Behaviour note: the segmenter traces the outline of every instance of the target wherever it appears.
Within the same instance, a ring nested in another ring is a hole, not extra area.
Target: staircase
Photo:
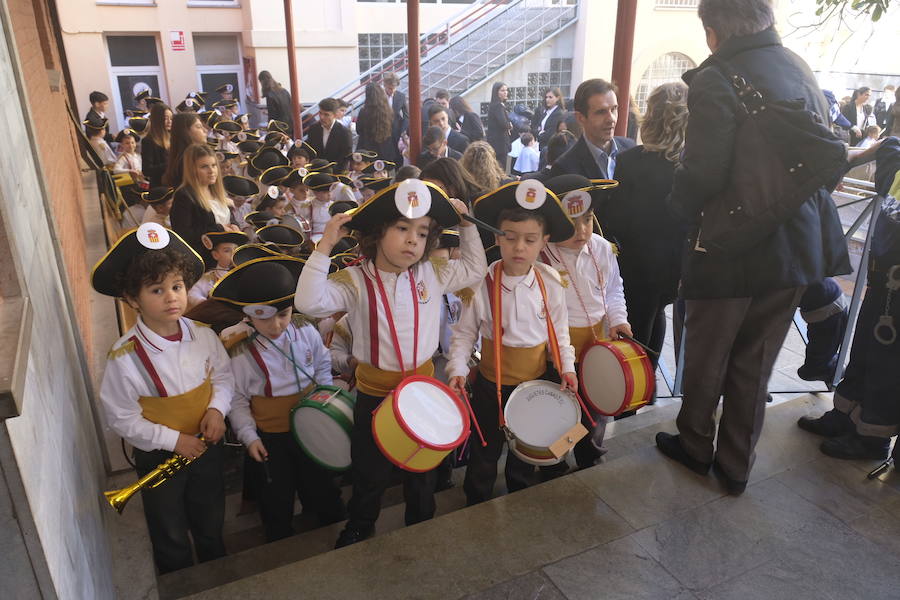
[[[442,25],[420,36],[421,85],[424,91],[439,88],[448,90],[453,95],[463,95],[510,65],[520,60],[544,42],[558,35],[576,22],[578,17],[578,6],[576,0],[483,0],[472,5]],[[404,48],[394,53],[343,86],[331,92],[328,96],[345,99],[354,110],[363,104],[366,84],[380,81],[384,73],[393,71],[400,79],[400,89],[406,93],[408,86],[408,50]],[[319,108],[315,105],[306,109],[302,114],[305,127],[312,122]]]

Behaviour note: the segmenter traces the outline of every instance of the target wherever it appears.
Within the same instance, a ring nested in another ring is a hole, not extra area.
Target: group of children
[[[193,565],[190,537],[200,561],[223,556],[224,496],[221,443],[227,422],[246,449],[255,473],[244,482],[252,487],[269,542],[292,534],[295,497],[324,524],[348,519],[335,547],[356,543],[373,535],[383,496],[395,469],[372,435],[372,413],[400,382],[410,375],[441,376],[458,395],[472,390],[472,409],[487,443],[470,443],[464,489],[469,505],[490,499],[504,440],[498,419],[503,404],[519,383],[549,378],[574,393],[580,348],[591,341],[630,333],[617,263],[611,245],[598,234],[592,208],[605,194],[598,183],[575,175],[506,184],[467,205],[433,182],[389,174],[396,165],[362,149],[348,157],[349,172],[339,174],[304,143],[282,136],[274,143],[238,149],[244,173],[225,176],[224,186],[243,231],[208,232],[201,241],[215,263],[206,274],[200,253],[160,221],[150,219],[124,235],[94,268],[91,279],[96,291],[123,299],[138,312],[137,322],[111,349],[100,393],[110,427],[133,446],[138,475],[144,475],[174,453],[196,460],[157,488],[141,490],[157,567],[162,573]],[[352,496],[345,510],[335,474],[303,451],[291,432],[291,410],[319,386],[330,386],[336,376],[356,386],[350,441]],[[433,518],[438,470],[402,473],[407,525]],[[507,487],[511,492],[528,486],[535,468],[509,453],[506,463]],[[592,466],[599,452],[586,437],[574,450],[579,467]],[[150,205],[170,200],[172,189],[152,188],[144,196]],[[504,234],[484,236],[464,216],[471,214]],[[475,370],[469,369],[480,343],[481,359]]]

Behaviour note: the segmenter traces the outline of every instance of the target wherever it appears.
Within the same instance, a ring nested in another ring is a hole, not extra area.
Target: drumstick
[[[266,481],[267,484],[271,484],[272,480],[267,462],[268,458],[267,457],[262,461],[262,465],[264,470]]]
[[[479,424],[476,418],[473,410],[469,401],[468,396],[464,388],[462,391],[463,398],[466,404],[477,431],[481,440],[483,448],[487,446],[487,443],[484,438]]]
[[[467,214],[463,214],[461,217],[479,227],[497,235],[505,237],[505,232],[476,218],[471,216]]]
[[[620,332],[619,336],[639,346],[643,349],[649,354],[651,354],[656,357],[659,357],[660,353],[652,349],[643,343],[631,336]]]
[[[596,427],[597,423],[593,418],[587,406],[583,400],[580,396],[577,391],[572,392],[581,406],[584,413],[587,417],[592,426],[592,427]]]

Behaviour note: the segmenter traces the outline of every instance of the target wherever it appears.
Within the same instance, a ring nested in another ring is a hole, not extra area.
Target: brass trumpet
[[[197,459],[188,458],[178,454],[174,455],[162,463],[153,470],[128,487],[117,490],[105,491],[104,495],[112,507],[120,514],[124,511],[125,506],[134,494],[144,488],[153,489],[164,483],[177,474],[176,473]],[[205,440],[201,435],[200,439]]]

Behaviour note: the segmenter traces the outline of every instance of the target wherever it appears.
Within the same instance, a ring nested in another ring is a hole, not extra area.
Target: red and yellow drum
[[[655,384],[654,371],[650,359],[641,347],[627,339],[614,341],[600,341],[585,347],[580,358],[579,378],[581,394],[591,407],[604,416],[614,416],[626,411],[634,410],[649,403]]]
[[[415,375],[406,378],[387,396],[373,413],[372,428],[374,439],[381,452],[395,465],[407,471],[424,472],[434,468],[454,449],[463,443],[469,433],[469,420],[468,413],[460,400],[446,385],[431,377]]]

